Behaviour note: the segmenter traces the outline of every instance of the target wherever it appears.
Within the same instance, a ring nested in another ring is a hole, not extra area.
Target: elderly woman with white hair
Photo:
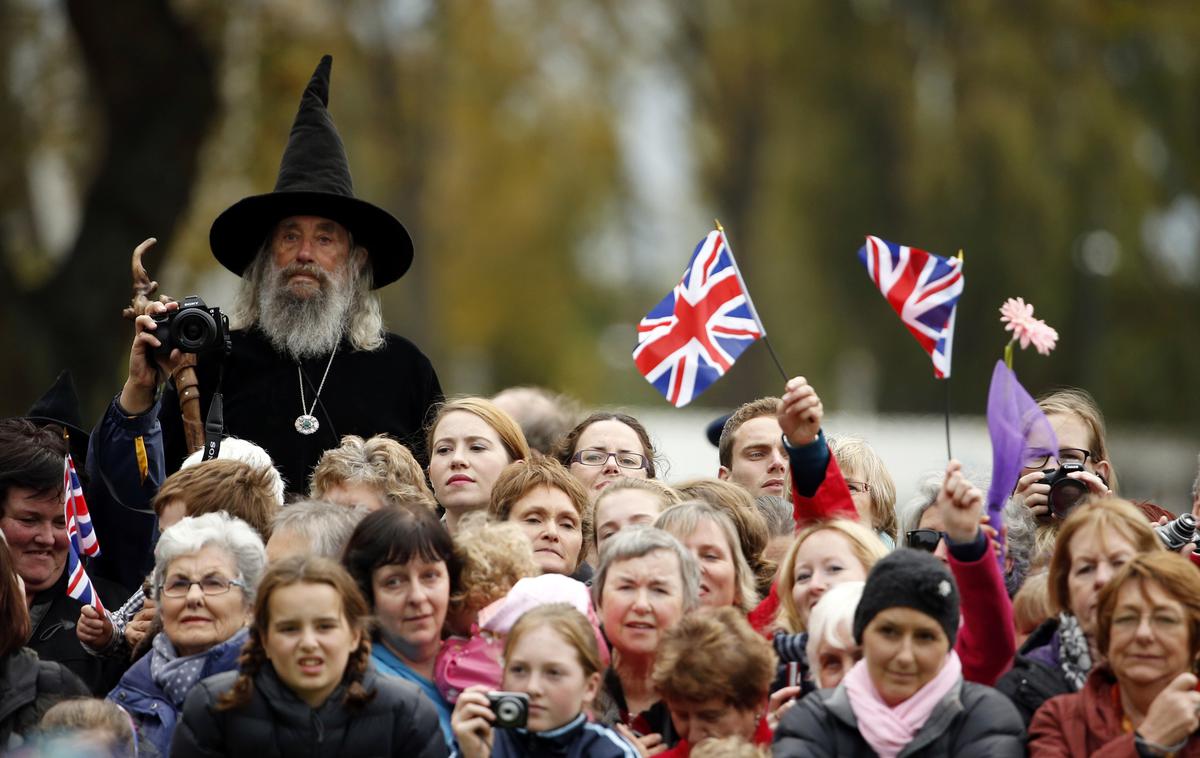
[[[162,534],[155,551],[153,590],[162,630],[154,639],[150,651],[130,668],[107,697],[130,713],[138,729],[140,739],[147,740],[167,756],[175,725],[190,688],[204,677],[237,668],[256,589],[267,559],[261,538],[247,523],[223,513],[211,513],[185,518]]]

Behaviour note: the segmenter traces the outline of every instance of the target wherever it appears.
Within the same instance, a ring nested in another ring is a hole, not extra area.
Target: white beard
[[[346,333],[350,308],[354,296],[355,282],[347,265],[333,275],[328,274],[316,265],[293,264],[283,269],[278,268],[273,261],[268,263],[269,270],[263,277],[257,295],[259,310],[258,326],[277,350],[298,360],[331,354]],[[299,296],[289,285],[289,279],[300,271],[318,279],[318,291]]]

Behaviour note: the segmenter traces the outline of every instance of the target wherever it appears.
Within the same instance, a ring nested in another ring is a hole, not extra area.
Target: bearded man
[[[218,262],[244,279],[234,316],[230,356],[202,355],[198,367],[202,416],[206,418],[213,394],[219,385],[223,400],[226,434],[256,442],[268,451],[282,473],[290,492],[306,492],[311,470],[324,450],[338,446],[341,436],[386,433],[419,450],[419,434],[430,406],[441,398],[440,385],[431,364],[414,344],[383,329],[380,302],[372,290],[402,277],[413,260],[412,242],[402,224],[388,212],[355,197],[344,148],[327,110],[331,57],[320,62],[303,96],[273,192],[244,198],[219,215],[210,232],[210,245]],[[168,471],[175,470],[186,453],[176,394],[171,386],[164,394],[161,418]],[[139,332],[148,349],[158,345],[147,316],[140,319]]]

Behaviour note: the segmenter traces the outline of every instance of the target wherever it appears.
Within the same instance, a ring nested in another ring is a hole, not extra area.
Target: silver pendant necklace
[[[326,379],[337,351],[337,347],[335,346],[318,387],[311,408],[306,409],[306,402],[304,392],[304,378],[301,366],[297,362],[298,379],[299,379],[302,414],[295,419],[294,426],[297,432],[303,435],[310,435],[318,431],[320,425],[317,418],[313,415]]]

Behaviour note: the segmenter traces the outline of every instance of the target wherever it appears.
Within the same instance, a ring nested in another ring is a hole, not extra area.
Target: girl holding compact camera
[[[547,756],[594,756],[598,758],[635,758],[637,750],[611,729],[590,722],[586,712],[599,690],[602,669],[595,633],[587,618],[570,604],[557,603],[540,606],[525,613],[512,628],[505,642],[502,693],[490,692],[483,686],[468,687],[459,697],[452,716],[452,726],[458,745],[454,755],[466,758],[505,758]]]

